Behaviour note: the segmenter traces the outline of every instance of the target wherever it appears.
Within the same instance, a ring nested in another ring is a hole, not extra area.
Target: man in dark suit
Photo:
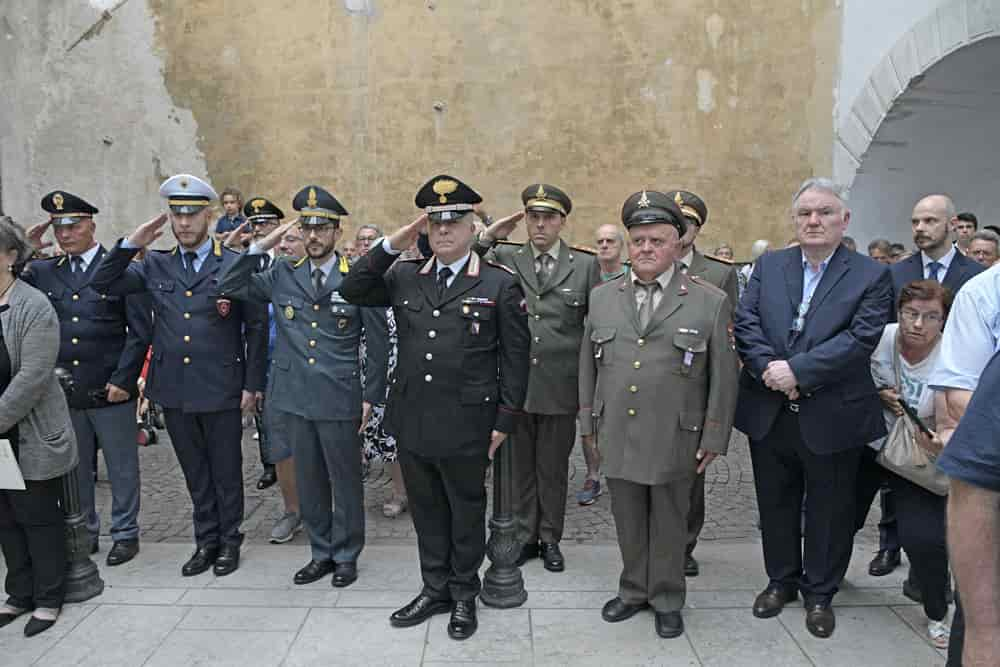
[[[386,431],[396,437],[400,462],[418,540],[423,588],[414,600],[391,615],[390,623],[397,628],[418,625],[433,615],[452,611],[447,634],[458,641],[472,636],[477,628],[476,599],[481,585],[478,572],[485,553],[485,471],[494,453],[521,419],[528,382],[529,336],[523,292],[514,273],[483,260],[471,250],[473,242],[473,205],[483,201],[477,193],[456,178],[441,175],[428,182],[417,194],[416,203],[426,213],[379,243],[354,264],[339,290],[350,303],[368,306],[393,306],[398,332],[398,365],[390,390],[385,418]],[[432,258],[396,261],[399,254],[416,242],[422,230],[427,230]]]
[[[805,599],[807,629],[817,637],[830,637],[836,624],[831,602],[845,573],[853,547],[855,483],[862,447],[886,432],[881,406],[870,372],[870,358],[889,316],[892,288],[888,268],[841,246],[850,216],[837,185],[825,179],[807,180],[793,199],[792,214],[800,246],[769,253],[759,258],[735,317],[736,347],[743,361],[735,426],[749,436],[761,522],[764,559],[770,583],[754,602],[753,614],[761,619],[774,616],[801,591]],[[804,546],[799,534],[803,496],[807,496]]]
[[[952,226],[957,220],[955,205],[947,195],[936,194],[922,197],[915,205],[911,218],[914,245],[921,251],[891,266],[894,305],[903,287],[913,281],[929,279],[939,281],[954,294],[969,279],[984,270],[983,266],[959,252],[949,239]],[[869,565],[869,573],[874,576],[888,575],[901,563],[900,546],[897,534],[892,494],[883,488],[881,499],[882,518],[879,523],[879,550]],[[883,471],[874,460],[874,449],[863,453],[864,460],[859,475],[856,524],[859,529],[863,526],[876,492],[882,487]],[[903,590],[914,596],[919,583],[909,578]],[[892,307],[889,321],[896,322],[896,308]]]
[[[219,278],[240,256],[209,236],[208,204],[216,197],[211,185],[184,173],[162,183],[159,194],[168,200],[170,223],[179,245],[171,250],[149,252],[141,262],[132,261],[136,253],[159,237],[168,219],[166,213],[142,225],[105,255],[90,284],[98,292],[120,295],[149,292],[154,306],[153,349],[145,395],[163,407],[166,425],[192,497],[197,551],[182,568],[183,576],[193,576],[212,568],[217,577],[226,575],[238,569],[244,504],[241,440],[242,432],[241,413],[255,410],[255,393],[263,391],[267,341],[267,308],[231,300],[219,292]]]
[[[92,541],[91,552],[97,552],[100,527],[94,496],[95,478],[91,471],[98,445],[102,449],[112,489],[111,534],[113,544],[105,562],[111,567],[130,561],[139,551],[140,470],[136,440],[137,381],[149,346],[152,326],[152,311],[148,295],[136,294],[126,298],[96,291],[87,284],[107,250],[95,239],[97,208],[71,193],[56,190],[43,197],[41,207],[52,216],[48,221],[32,228],[28,237],[36,250],[46,247],[42,237],[49,225],[64,256],[33,261],[19,277],[49,296],[60,320],[60,346],[58,364],[72,375],[75,384],[68,401],[84,472],[78,475],[80,500]]]

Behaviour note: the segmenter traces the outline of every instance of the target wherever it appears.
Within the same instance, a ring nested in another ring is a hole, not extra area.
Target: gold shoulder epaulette
[[[503,270],[512,275],[516,275],[516,272],[510,268],[500,263],[495,262],[491,261],[485,261],[485,263],[489,265]]]
[[[303,263],[307,261],[308,258],[309,257],[305,256],[293,263],[293,267],[296,268],[300,267]]]
[[[587,246],[577,245],[572,245],[569,247],[573,250],[596,256],[597,250],[593,248]]]
[[[704,254],[704,257],[710,260],[729,265],[735,265],[735,261],[726,259],[709,254]]]

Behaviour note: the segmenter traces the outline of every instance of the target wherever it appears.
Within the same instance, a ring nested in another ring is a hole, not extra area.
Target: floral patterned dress
[[[396,461],[397,451],[395,438],[384,431],[383,422],[385,409],[384,404],[380,406],[373,406],[371,416],[363,432],[363,453],[366,461],[378,460],[387,463]],[[392,309],[388,308],[387,313],[389,340],[388,377],[387,390],[392,381],[397,363],[397,330]],[[366,341],[363,334],[359,349],[362,372],[362,383],[367,374],[366,363]]]

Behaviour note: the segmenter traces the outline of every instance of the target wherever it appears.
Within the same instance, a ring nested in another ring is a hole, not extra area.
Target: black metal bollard
[[[62,496],[66,527],[67,555],[67,564],[65,596],[65,602],[80,602],[91,599],[103,592],[104,584],[97,567],[90,557],[91,540],[86,525],[86,521],[80,507],[78,481],[79,465],[62,478]]]
[[[516,564],[521,549],[512,510],[513,490],[513,454],[512,444],[508,439],[495,453],[493,465],[493,512],[490,522],[490,535],[487,547],[487,555],[492,563],[485,573],[480,599],[488,606],[500,608],[512,608],[520,606],[526,601],[527,595],[520,569]]]

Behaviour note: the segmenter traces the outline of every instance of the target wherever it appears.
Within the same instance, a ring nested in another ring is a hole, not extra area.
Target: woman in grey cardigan
[[[22,491],[0,490],[0,544],[7,567],[6,590],[8,598],[0,608],[0,627],[9,624],[19,616],[34,611],[23,631],[30,638],[55,624],[63,602],[67,556],[60,478],[78,464],[77,448],[65,398],[54,373],[59,344],[59,326],[55,312],[45,295],[16,278],[31,253],[22,231],[7,218],[0,217],[0,396],[0,438],[10,439],[27,488]]]

